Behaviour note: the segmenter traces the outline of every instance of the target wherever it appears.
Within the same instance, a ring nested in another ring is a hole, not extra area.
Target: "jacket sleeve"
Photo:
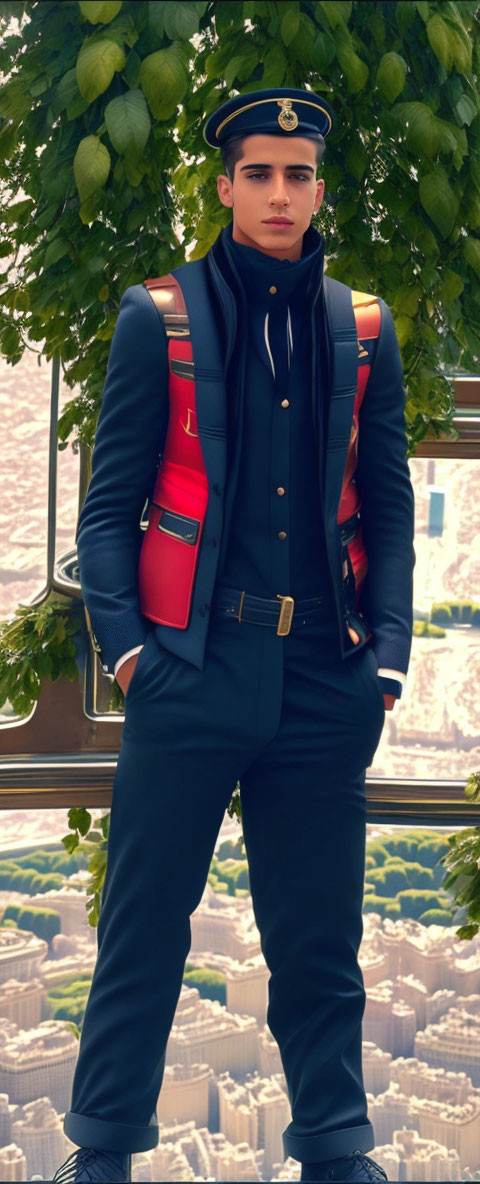
[[[373,632],[372,644],[379,668],[386,668],[407,674],[413,634],[413,571],[416,559],[414,548],[414,496],[406,453],[407,443],[405,413],[406,392],[403,383],[403,368],[392,315],[384,300],[380,298],[381,326],[371,371],[359,415],[358,451],[355,477],[362,499],[361,514],[365,544],[368,556],[368,571],[360,596],[360,605]]]
[[[141,284],[128,287],[122,297],[111,345],[92,457],[91,479],[77,525],[76,538],[82,592],[95,640],[100,648],[103,671],[112,676],[117,659],[128,650],[143,644],[151,626],[141,611],[138,594],[138,563],[143,534],[140,521],[147,497],[151,496],[168,424],[168,361],[167,340],[162,320],[147,290]]]

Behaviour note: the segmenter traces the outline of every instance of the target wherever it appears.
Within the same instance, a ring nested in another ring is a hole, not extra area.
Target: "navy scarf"
[[[315,299],[316,355],[314,361],[316,378],[314,403],[312,410],[314,430],[319,441],[318,417],[321,408],[326,402],[319,387],[321,370],[325,371],[327,357],[325,336],[323,278],[325,241],[323,237],[311,224],[304,234],[301,258],[295,261],[277,259],[257,249],[236,242],[233,238],[233,223],[229,223],[220,233],[208,252],[207,259],[211,270],[210,256],[220,272],[233,298],[228,308],[219,297],[217,287],[212,283],[212,300],[217,309],[217,320],[223,340],[225,357],[229,354],[226,364],[225,377],[228,394],[228,465],[233,461],[233,447],[244,388],[249,321],[249,305],[258,303],[259,279],[263,291],[266,276],[274,282],[282,299],[289,299],[297,315],[312,316],[312,305]],[[232,327],[228,320],[235,322],[233,348],[227,348]],[[295,333],[292,345],[295,349]]]

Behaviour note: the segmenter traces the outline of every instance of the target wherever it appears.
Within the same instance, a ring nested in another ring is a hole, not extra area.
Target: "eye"
[[[303,181],[307,181],[308,179],[306,175],[298,173],[300,174],[289,174],[290,179],[294,178],[299,179]],[[266,177],[266,173],[258,172],[253,174],[248,174],[248,179],[255,179],[259,177]]]

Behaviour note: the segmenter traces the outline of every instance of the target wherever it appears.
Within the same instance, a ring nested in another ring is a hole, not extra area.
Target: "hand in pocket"
[[[116,680],[121,688],[125,697],[136,666],[141,650],[139,653],[132,655],[122,663],[121,667],[119,668]]]

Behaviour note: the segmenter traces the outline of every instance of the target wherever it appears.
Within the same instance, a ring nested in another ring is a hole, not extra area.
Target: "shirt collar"
[[[323,271],[325,244],[324,238],[311,224],[303,235],[302,256],[296,261],[280,260],[252,247],[239,243],[233,239],[233,223],[229,223],[221,232],[221,236],[225,251],[233,258],[250,301],[261,302],[273,307],[278,298],[288,300],[299,287],[299,294],[306,295],[312,291],[312,285],[320,278],[323,283]],[[275,288],[275,292],[270,291],[271,286]]]

